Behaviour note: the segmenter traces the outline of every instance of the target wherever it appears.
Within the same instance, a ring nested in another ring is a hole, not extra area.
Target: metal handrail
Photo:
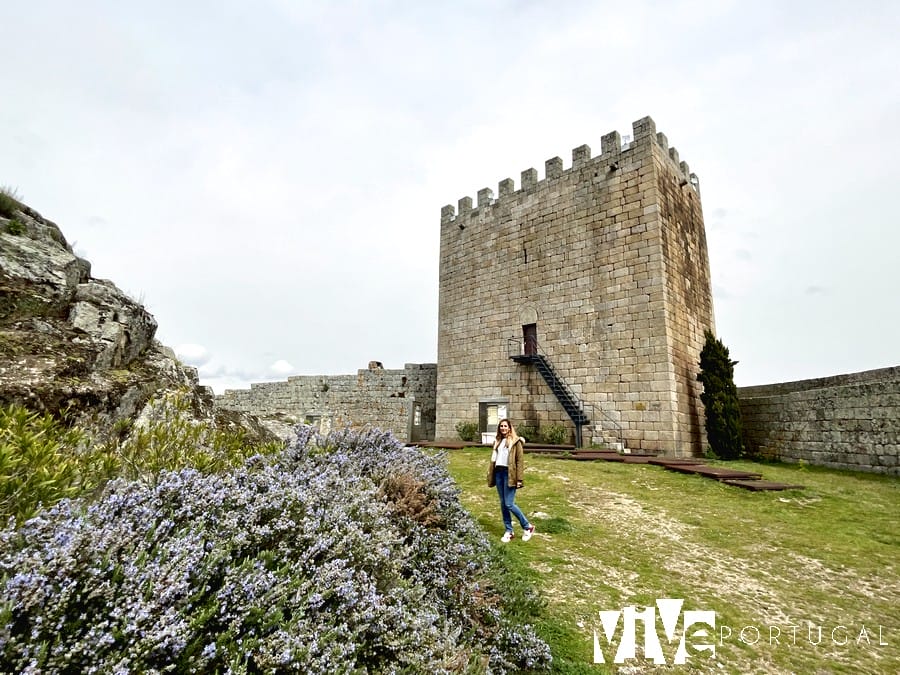
[[[609,413],[593,404],[585,402],[569,387],[568,383],[557,374],[548,356],[541,348],[539,343],[535,340],[535,355],[540,355],[544,357],[544,361],[565,389],[571,399],[576,403],[579,410],[590,422],[595,420],[595,413],[599,412],[606,422],[614,427],[614,433],[617,443],[622,444],[622,427]],[[525,340],[514,337],[507,338],[507,354],[510,359],[516,356],[525,356]]]
[[[513,358],[513,356],[521,356],[525,355],[524,348],[524,341],[514,337],[512,338],[507,338],[507,354],[508,358]]]
[[[544,357],[544,362],[554,375],[556,379],[562,386],[566,392],[569,398],[573,401],[580,412],[585,413],[585,403],[581,399],[571,388],[565,380],[559,376],[554,367],[547,354],[541,349],[539,343],[534,341],[535,355],[539,355]],[[526,356],[524,340],[519,341],[517,338],[507,338],[508,345],[507,350],[510,357],[517,356]]]

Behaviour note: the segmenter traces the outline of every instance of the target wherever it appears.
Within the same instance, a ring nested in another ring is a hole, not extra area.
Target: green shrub
[[[480,440],[479,426],[477,422],[465,421],[461,421],[456,424],[455,428],[460,439],[466,442],[474,442]]]
[[[176,392],[150,402],[150,418],[134,426],[129,435],[126,429],[114,436],[108,445],[121,462],[120,476],[152,483],[160,471],[193,467],[205,473],[215,473],[241,464],[246,458],[256,454],[270,454],[283,446],[279,443],[256,446],[247,443],[245,432],[241,429],[223,431],[210,421],[198,420],[191,415],[191,402],[187,392]]]
[[[540,438],[542,443],[553,445],[558,445],[565,444],[569,439],[570,435],[569,431],[564,425],[558,424],[552,424],[540,427]]]
[[[12,218],[6,225],[6,231],[10,234],[18,236],[24,234],[26,230],[25,226],[22,222],[15,218]]]
[[[528,441],[534,442],[540,439],[538,428],[537,426],[523,425],[515,428],[518,435]]]
[[[109,439],[101,442],[91,438],[85,431],[49,414],[40,414],[17,405],[0,407],[0,520],[12,517],[21,522],[65,498],[81,496],[96,496],[110,478],[121,477],[153,484],[161,471],[192,467],[206,473],[214,473],[242,464],[245,459],[256,454],[269,454],[283,448],[281,442],[258,446],[247,443],[243,430],[222,431],[208,421],[198,421],[190,415],[190,401],[184,392],[165,397],[151,406],[152,412],[148,421],[134,428],[130,420],[121,420],[114,427]]]
[[[22,209],[22,204],[19,202],[17,193],[15,189],[3,186],[5,187],[0,187],[0,216],[7,218],[12,218],[18,211]]]
[[[714,456],[726,460],[739,458],[743,453],[741,413],[735,384],[733,378],[735,361],[730,360],[729,349],[707,329],[705,343],[700,356],[700,372],[696,378],[703,384],[703,391],[700,396],[705,408],[705,426],[710,449]]]
[[[3,520],[12,517],[21,522],[32,516],[42,507],[48,507],[67,497],[72,497],[92,491],[109,477],[109,465],[104,460],[104,452],[90,446],[87,435],[83,430],[69,426],[51,415],[34,412],[18,405],[0,407],[0,516]]]

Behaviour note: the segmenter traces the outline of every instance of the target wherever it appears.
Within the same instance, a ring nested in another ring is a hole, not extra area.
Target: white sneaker
[[[533,535],[536,528],[532,525],[529,525],[529,527],[525,528],[523,532],[522,538],[523,542],[528,542]]]
[[[513,532],[511,531],[507,531],[501,538],[501,542],[506,543],[510,542],[515,536]]]

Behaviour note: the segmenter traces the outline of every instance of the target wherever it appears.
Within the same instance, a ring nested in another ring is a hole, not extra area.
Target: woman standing
[[[516,433],[509,419],[504,419],[499,422],[493,449],[488,477],[488,487],[496,486],[500,500],[501,510],[505,531],[501,541],[505,543],[511,541],[514,537],[511,515],[515,515],[523,529],[522,541],[528,541],[532,536],[535,529],[515,502],[516,489],[523,487],[524,461],[524,441]]]

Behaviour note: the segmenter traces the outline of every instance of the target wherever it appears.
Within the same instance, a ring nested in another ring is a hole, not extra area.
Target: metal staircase
[[[546,355],[539,348],[536,342],[529,344],[527,349],[523,350],[523,342],[511,337],[508,341],[508,353],[510,358],[517,363],[535,366],[574,424],[576,431],[576,447],[582,447],[582,428],[591,422],[585,404],[559,375]]]

